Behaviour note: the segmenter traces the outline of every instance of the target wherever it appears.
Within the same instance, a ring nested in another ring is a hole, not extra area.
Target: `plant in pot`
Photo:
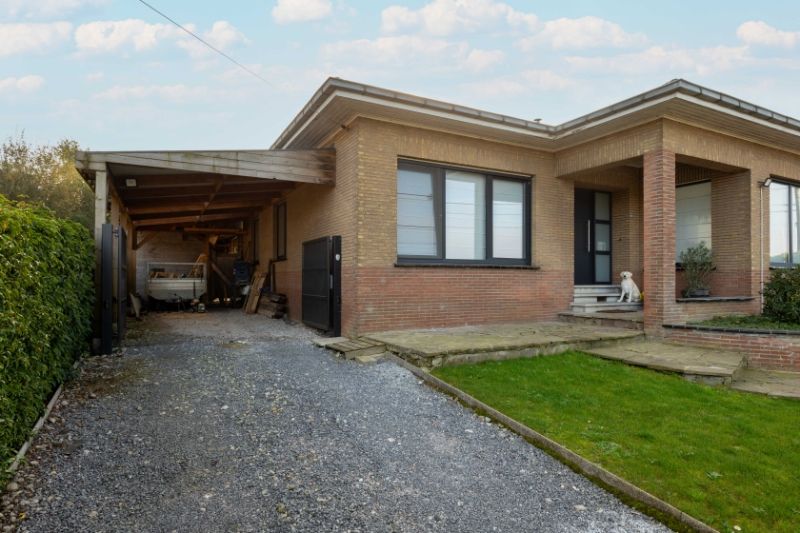
[[[712,260],[712,251],[708,248],[704,242],[700,243],[681,252],[680,257],[681,266],[682,265],[687,286],[682,292],[683,296],[688,298],[699,297],[706,297],[710,295],[709,283],[711,274],[714,268]]]

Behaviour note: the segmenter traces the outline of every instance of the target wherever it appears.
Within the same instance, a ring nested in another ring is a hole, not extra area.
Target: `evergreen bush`
[[[50,396],[67,375],[75,360],[88,348],[94,299],[93,274],[94,261],[93,242],[89,230],[75,222],[58,218],[44,207],[10,201],[0,194],[0,468],[0,480],[16,451],[25,441]]]

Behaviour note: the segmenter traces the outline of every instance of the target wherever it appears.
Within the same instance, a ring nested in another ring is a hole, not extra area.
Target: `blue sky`
[[[800,118],[800,2],[682,1],[564,1],[433,0],[421,1],[294,0],[217,2],[194,0],[148,0],[157,8],[189,27],[270,81],[265,84],[205,48],[135,0],[0,0],[0,137],[23,132],[34,143],[50,143],[69,137],[90,149],[267,148],[327,76],[335,76],[512,115],[556,124],[680,77]]]

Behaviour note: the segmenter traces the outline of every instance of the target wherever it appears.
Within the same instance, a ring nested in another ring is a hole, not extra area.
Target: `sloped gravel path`
[[[365,366],[341,360],[311,343],[312,333],[301,327],[230,311],[202,315],[178,314],[151,315],[134,327],[129,344],[120,355],[86,360],[80,377],[69,384],[16,481],[20,488],[4,496],[3,521],[22,531],[308,531],[421,531],[464,532],[501,531],[666,531],[665,527],[638,513],[528,443],[420,383],[411,374],[391,363]]]

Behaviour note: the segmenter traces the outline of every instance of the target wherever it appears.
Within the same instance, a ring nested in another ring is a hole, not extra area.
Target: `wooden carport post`
[[[108,173],[106,165],[103,163],[103,170],[97,170],[95,174],[95,202],[94,225],[95,253],[95,273],[94,277],[95,293],[95,311],[93,348],[97,351],[99,347],[101,334],[100,329],[102,310],[101,293],[102,271],[101,267],[102,259],[102,229],[107,220],[108,190]]]

